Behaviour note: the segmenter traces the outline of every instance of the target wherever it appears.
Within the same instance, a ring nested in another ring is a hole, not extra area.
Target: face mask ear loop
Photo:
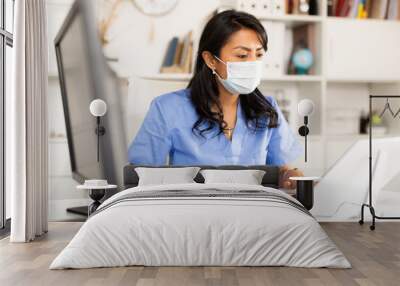
[[[212,73],[217,76],[218,76],[219,79],[223,80],[221,76],[220,78],[220,76],[215,70],[214,68],[212,71]],[[226,63],[220,59],[220,58],[215,55],[213,55],[215,58],[221,62],[226,65]]]
[[[218,77],[220,79],[222,79],[219,75],[215,70],[214,68],[212,71],[212,73]]]
[[[214,56],[215,58],[221,62],[226,65],[226,63],[220,59],[220,58],[215,55]]]

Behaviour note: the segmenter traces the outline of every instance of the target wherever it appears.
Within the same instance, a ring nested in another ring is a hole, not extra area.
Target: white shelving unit
[[[260,89],[267,93],[282,89],[294,101],[292,109],[296,114],[297,101],[303,98],[311,98],[316,104],[317,110],[310,119],[311,123],[310,157],[308,163],[304,164],[302,157],[295,164],[305,170],[307,175],[322,175],[345,151],[356,140],[367,137],[356,133],[348,134],[341,134],[340,130],[329,130],[328,117],[331,108],[340,109],[352,109],[356,115],[363,109],[367,109],[368,97],[370,93],[395,93],[400,94],[400,49],[400,21],[394,21],[367,19],[361,20],[327,16],[327,0],[321,0],[319,8],[319,15],[315,16],[299,15],[290,15],[259,17],[260,21],[271,21],[285,24],[285,33],[294,27],[306,24],[316,25],[316,36],[315,75],[296,75],[264,76]],[[141,80],[160,81],[165,86],[166,82],[178,84],[182,86],[190,80],[192,74],[154,74],[141,76]],[[295,114],[291,118],[292,127],[296,133],[302,119]],[[395,126],[388,126],[395,133],[399,131]]]

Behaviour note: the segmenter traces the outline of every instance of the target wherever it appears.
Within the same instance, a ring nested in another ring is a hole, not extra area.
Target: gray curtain
[[[47,109],[48,63],[47,34],[47,20],[45,0],[19,0],[15,2],[14,35],[14,50],[13,91],[9,100],[10,109],[6,111],[8,146],[6,145],[7,155],[6,159],[9,170],[8,184],[11,189],[11,231],[10,242],[25,242],[30,241],[46,232],[48,228],[48,136]]]

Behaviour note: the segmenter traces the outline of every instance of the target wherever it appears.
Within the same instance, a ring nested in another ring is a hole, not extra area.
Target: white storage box
[[[328,109],[327,114],[327,134],[334,135],[340,135],[359,134],[359,122],[361,111],[356,109],[335,108],[333,109]]]

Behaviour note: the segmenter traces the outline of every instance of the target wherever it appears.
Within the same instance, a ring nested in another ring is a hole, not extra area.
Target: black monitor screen
[[[117,76],[109,67],[103,53],[89,1],[83,0],[77,0],[73,5],[55,40],[55,45],[62,97],[72,172],[74,178],[81,183],[86,179],[107,179],[109,183],[121,185],[122,181],[123,168],[127,161],[126,152],[125,128],[123,122],[123,114]],[[103,99],[107,105],[107,112],[101,119],[101,124],[105,129],[105,135],[100,137],[100,160],[97,162],[97,151],[96,118],[90,112],[89,105],[95,99]]]
[[[97,162],[97,138],[95,133],[96,123],[96,119],[89,111],[89,106],[91,102],[95,97],[90,96],[94,93],[91,84],[90,70],[87,58],[87,50],[84,44],[83,23],[79,10],[75,15],[59,44],[61,59],[63,67],[63,78],[65,91],[68,95],[63,103],[68,106],[69,130],[71,137],[72,149],[74,153],[74,167],[84,178],[99,178],[103,175],[100,166]]]

